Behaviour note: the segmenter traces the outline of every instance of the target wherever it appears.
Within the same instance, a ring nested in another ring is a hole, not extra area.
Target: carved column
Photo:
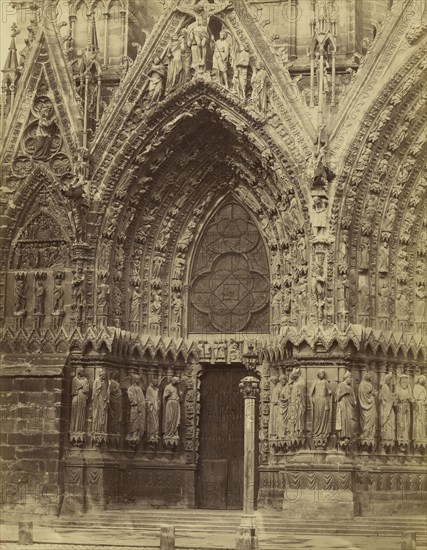
[[[237,537],[236,546],[236,550],[249,550],[257,548],[257,542],[254,513],[254,492],[255,470],[255,428],[256,398],[260,390],[259,380],[251,375],[243,378],[239,385],[244,399],[244,478],[243,511],[242,518]]]
[[[108,66],[109,40],[108,41],[109,23],[110,15],[108,11],[103,14],[104,18],[104,43],[103,62],[104,66]]]

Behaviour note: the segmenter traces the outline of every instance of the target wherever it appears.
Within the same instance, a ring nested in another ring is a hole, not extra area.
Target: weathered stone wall
[[[2,373],[0,398],[2,411],[1,446],[2,504],[8,509],[55,513],[58,509],[59,499],[61,441],[63,432],[62,411],[63,380],[61,367],[46,366],[47,360],[44,365],[36,365],[23,362],[16,364]]]

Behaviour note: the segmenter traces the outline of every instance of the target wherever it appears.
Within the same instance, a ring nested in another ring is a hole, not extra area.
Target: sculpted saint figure
[[[376,397],[377,393],[372,384],[372,373],[369,372],[365,374],[364,379],[359,383],[358,393],[360,408],[360,422],[361,430],[360,439],[363,446],[374,447],[377,433],[377,406]]]
[[[172,377],[170,383],[165,386],[163,396],[163,430],[163,440],[165,444],[173,445],[177,445],[179,439],[178,430],[181,418],[180,403],[180,399],[177,386],[178,382],[178,377]]]
[[[158,380],[154,378],[150,383],[148,387],[146,392],[147,412],[147,431],[146,433],[148,441],[152,443],[157,443],[159,438],[159,416],[160,408],[159,393]]]
[[[46,293],[45,289],[44,282],[40,280],[37,283],[34,294],[34,314],[44,315],[45,311],[45,297]]]
[[[219,83],[229,89],[227,73],[229,66],[230,61],[231,49],[229,44],[227,40],[227,34],[225,31],[221,31],[219,40],[215,41],[215,47],[213,55],[213,69],[216,71]]]
[[[355,411],[356,401],[354,392],[352,386],[352,377],[351,373],[347,371],[344,376],[344,380],[338,384],[336,394],[337,409],[336,412],[336,428],[339,438],[339,445],[342,447],[347,447],[353,437],[355,429]]]
[[[137,446],[141,439],[145,431],[146,409],[146,405],[144,395],[142,389],[139,384],[140,383],[140,379],[139,375],[132,375],[131,384],[127,390],[130,406],[130,414],[128,432],[125,440],[132,446]]]
[[[279,377],[279,381],[281,388],[278,398],[278,405],[277,428],[277,435],[278,439],[285,439],[288,423],[288,418],[290,395],[290,388],[286,375],[282,375]]]
[[[118,373],[114,371],[111,375],[109,382],[109,402],[108,417],[109,431],[110,435],[115,436],[119,436],[121,431],[122,411],[122,391],[118,379]]]
[[[159,102],[163,93],[164,83],[163,83],[166,71],[162,63],[161,59],[157,56],[155,56],[148,74],[149,83],[148,87],[147,102],[147,107],[151,107],[152,105]]]
[[[287,433],[291,441],[297,442],[304,436],[305,422],[306,398],[306,387],[305,382],[301,375],[301,372],[299,368],[294,368],[291,373],[290,378],[290,396],[288,412],[288,420]]]
[[[411,438],[410,428],[411,414],[411,404],[413,401],[412,391],[409,385],[409,377],[405,374],[400,375],[396,389],[397,407],[397,443],[402,451],[406,450]]]
[[[46,160],[51,154],[50,150],[52,141],[53,127],[52,125],[55,118],[55,114],[52,106],[48,104],[43,104],[39,110],[39,118],[34,140],[34,150],[32,156],[33,159],[38,160]]]
[[[173,91],[179,87],[184,81],[183,76],[184,78],[182,54],[183,47],[182,40],[177,34],[174,34],[171,39],[167,54],[168,59],[169,61],[167,70],[166,93]]]
[[[427,401],[426,378],[423,374],[418,378],[413,391],[414,402],[413,435],[415,446],[420,447],[427,447]]]
[[[248,69],[250,62],[250,56],[248,48],[245,47],[238,50],[235,61],[234,84],[234,89],[236,93],[241,99],[246,100],[246,93],[248,73]]]
[[[392,374],[390,373],[385,375],[383,386],[382,384],[379,395],[380,409],[380,429],[381,441],[386,449],[390,449],[394,446],[396,430],[396,423],[395,412],[393,407],[394,403],[394,397],[392,391]]]
[[[251,99],[256,109],[260,112],[264,114],[267,110],[267,73],[261,64],[257,66],[254,70],[251,81],[252,87],[252,92]]]
[[[110,397],[109,384],[107,377],[107,373],[105,369],[101,369],[98,379],[97,377],[93,384],[93,419],[92,430],[93,438],[98,445],[107,440],[108,430],[107,426],[108,422],[108,406]]]
[[[327,379],[326,372],[322,369],[320,369],[317,375],[317,379],[313,383],[310,390],[310,397],[313,409],[313,427],[312,429],[314,445],[319,448],[325,448],[330,431],[329,423],[330,417],[330,402],[332,393]]]
[[[72,397],[71,412],[70,435],[70,441],[75,444],[82,444],[84,440],[84,436],[86,429],[86,408],[89,391],[89,384],[87,378],[85,377],[83,368],[79,368],[72,382]]]

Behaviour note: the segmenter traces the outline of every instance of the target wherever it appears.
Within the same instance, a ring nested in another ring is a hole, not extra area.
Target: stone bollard
[[[236,544],[236,550],[258,550],[258,540],[254,528],[244,526],[240,526],[237,531]]]
[[[401,546],[401,550],[416,550],[416,532],[414,531],[404,531],[402,533]]]
[[[160,529],[160,550],[175,550],[175,526],[163,525]]]
[[[33,544],[33,523],[31,522],[19,522],[19,538],[18,540],[19,544],[26,545]]]

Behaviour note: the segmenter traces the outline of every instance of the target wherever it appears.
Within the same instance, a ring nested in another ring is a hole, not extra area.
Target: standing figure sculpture
[[[160,101],[163,93],[164,85],[164,80],[166,72],[165,68],[162,63],[161,59],[157,56],[155,56],[147,76],[149,81],[146,107],[150,107]]]
[[[325,449],[327,444],[328,439],[330,432],[330,405],[332,392],[324,369],[320,369],[317,375],[317,379],[313,383],[310,390],[310,397],[313,409],[313,421],[312,430],[314,446],[321,449]]]
[[[139,384],[140,382],[140,375],[132,375],[131,380],[131,384],[127,391],[130,407],[130,414],[128,432],[126,436],[126,440],[130,446],[136,447],[139,443],[145,431],[146,407],[143,391]]]
[[[177,34],[173,35],[167,52],[168,62],[166,85],[165,93],[167,94],[177,89],[180,85],[184,83],[184,77],[182,53],[183,48],[182,39]]]
[[[248,76],[248,69],[250,62],[250,56],[248,48],[245,47],[238,50],[235,61],[234,84],[234,91],[236,92],[237,96],[246,101],[246,92]]]
[[[228,72],[230,61],[231,49],[229,44],[227,40],[227,34],[224,30],[220,32],[220,37],[215,43],[215,47],[213,55],[213,68],[216,73],[219,83],[223,85],[227,89],[229,88],[228,81]]]
[[[376,399],[377,393],[374,388],[372,382],[372,373],[369,372],[365,374],[364,379],[360,382],[358,390],[358,395],[360,407],[360,425],[361,429],[360,438],[360,445],[368,449],[374,449],[376,444],[377,428],[377,404]]]
[[[101,369],[98,378],[96,378],[93,384],[92,409],[93,418],[92,429],[92,436],[97,446],[107,442],[108,436],[108,408],[110,396],[108,377],[105,369]]]
[[[287,439],[292,446],[298,446],[304,443],[305,436],[305,422],[306,400],[306,387],[305,382],[301,375],[301,372],[299,368],[294,368],[291,373],[290,378],[290,396],[288,412]]]
[[[72,382],[72,396],[71,411],[70,434],[70,440],[72,444],[79,445],[83,444],[86,430],[86,408],[89,391],[89,384],[87,378],[85,377],[83,368],[78,368],[76,374]]]
[[[159,393],[158,380],[153,378],[146,391],[147,414],[146,431],[147,441],[154,444],[158,443],[159,437],[159,416],[160,408]]]
[[[163,441],[165,445],[173,447],[178,445],[179,440],[178,429],[180,425],[181,416],[180,403],[180,398],[177,386],[178,382],[178,377],[172,377],[170,383],[165,386],[163,394]]]
[[[413,431],[413,438],[415,447],[419,449],[423,449],[427,447],[427,401],[426,378],[424,375],[420,375],[418,378],[413,390],[414,404]]]
[[[265,114],[267,111],[267,73],[261,64],[257,66],[254,70],[251,81],[252,87],[252,91],[251,100],[254,106],[261,114]]]
[[[348,370],[344,376],[343,381],[338,384],[336,394],[337,409],[336,410],[336,430],[338,434],[339,441],[338,442],[339,446],[343,448],[348,448],[355,432],[355,413],[356,401],[354,391],[352,387],[352,375]]]
[[[396,430],[396,420],[394,406],[394,396],[392,392],[392,373],[387,373],[384,378],[384,382],[379,392],[380,414],[380,434],[383,447],[387,450],[392,450],[395,444]]]
[[[411,403],[413,403],[413,398],[412,391],[409,385],[409,377],[405,374],[400,375],[396,389],[397,413],[397,442],[399,449],[403,452],[407,450],[411,437],[410,429],[411,417]]]
[[[283,382],[276,376],[272,376],[270,379],[271,396],[270,403],[269,428],[269,438],[277,438],[277,433],[279,410],[279,395],[281,390],[283,386]]]
[[[108,429],[111,440],[117,442],[120,437],[121,433],[122,409],[122,391],[118,380],[119,376],[117,372],[113,372],[110,377],[109,384],[109,396],[108,419]]]
[[[288,423],[288,419],[290,395],[290,387],[288,383],[288,379],[286,375],[281,375],[279,378],[279,382],[282,386],[278,397],[278,405],[277,428],[277,438],[281,440],[285,440]]]

